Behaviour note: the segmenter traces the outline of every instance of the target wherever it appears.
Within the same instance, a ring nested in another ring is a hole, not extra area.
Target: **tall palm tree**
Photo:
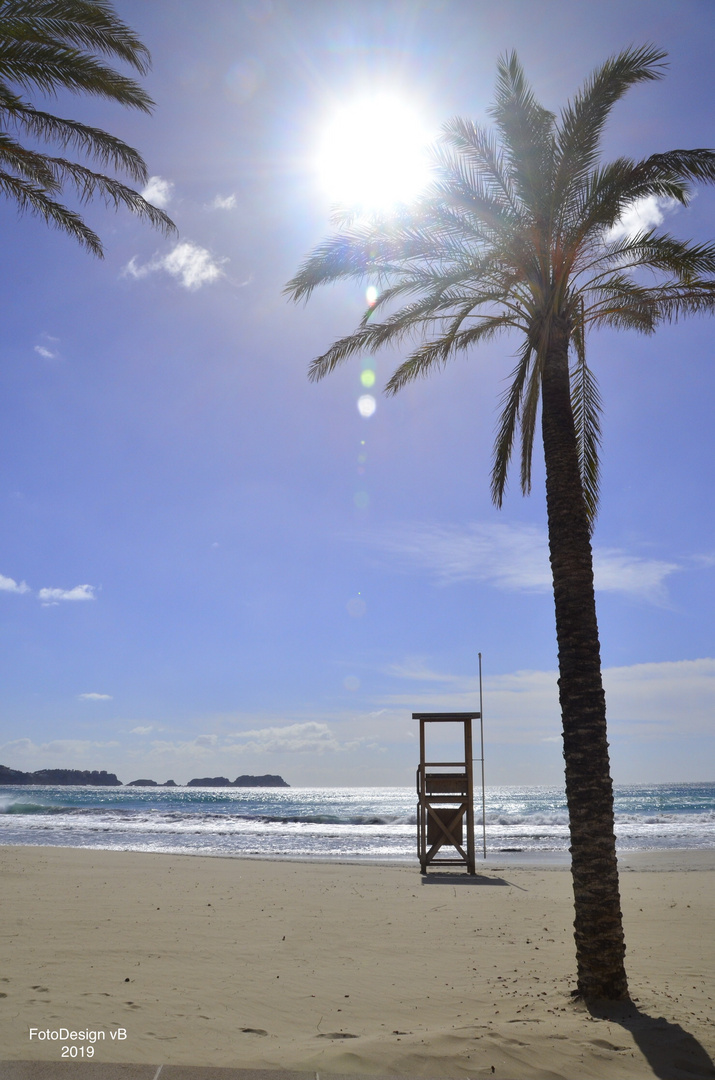
[[[385,385],[389,395],[458,354],[509,330],[520,333],[518,359],[502,403],[493,456],[492,496],[501,507],[514,444],[520,442],[522,491],[530,491],[532,454],[539,409],[545,462],[548,530],[555,605],[566,785],[571,841],[578,990],[586,999],[623,999],[628,996],[614,831],[613,805],[590,541],[598,500],[599,392],[585,355],[586,330],[603,325],[652,333],[659,323],[715,307],[715,246],[687,243],[651,229],[627,236],[616,227],[626,210],[645,197],[667,198],[687,205],[693,181],[715,181],[715,152],[708,150],[674,150],[635,161],[623,157],[604,165],[599,160],[599,140],[612,107],[632,85],[662,77],[664,53],[652,47],[628,48],[601,66],[557,118],[537,102],[514,53],[499,60],[495,99],[490,111],[496,133],[461,118],[448,122],[434,149],[434,179],[424,196],[395,214],[365,218],[354,212],[336,215],[337,232],[314,250],[285,289],[293,300],[307,299],[318,285],[350,278],[372,282],[383,291],[356,329],[311,363],[310,378],[320,379],[349,357],[412,338],[417,344]]]
[[[136,81],[112,69],[102,57],[115,57],[144,75],[149,67],[149,52],[139,39],[117,16],[109,0],[0,0],[0,190],[23,211],[31,211],[76,239],[87,249],[101,257],[103,253],[100,239],[76,211],[59,202],[66,187],[73,189],[80,205],[97,196],[108,205],[126,207],[166,233],[175,229],[171,219],[129,186],[82,163],[37,148],[49,142],[64,151],[69,148],[103,169],[123,170],[135,183],[146,184],[148,170],[140,154],[120,139],[96,127],[56,116],[24,99],[30,89],[46,99],[61,90],[104,97],[149,113],[154,103]]]

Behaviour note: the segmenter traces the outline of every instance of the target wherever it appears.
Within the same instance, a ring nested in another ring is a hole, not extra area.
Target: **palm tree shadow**
[[[630,1033],[634,1041],[652,1069],[654,1076],[667,1080],[704,1080],[715,1077],[715,1064],[707,1051],[697,1039],[678,1024],[667,1021],[664,1017],[652,1017],[643,1012],[631,1001],[620,1003],[599,1002],[587,1004],[588,1012],[594,1017],[618,1024]]]

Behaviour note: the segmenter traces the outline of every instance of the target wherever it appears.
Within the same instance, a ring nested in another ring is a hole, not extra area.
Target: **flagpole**
[[[480,711],[480,742],[481,764],[482,800],[482,820],[483,842],[483,856],[485,860],[487,856],[486,845],[486,815],[485,792],[484,740],[483,717],[482,669],[482,655],[480,651],[478,654],[479,666],[479,689]]]

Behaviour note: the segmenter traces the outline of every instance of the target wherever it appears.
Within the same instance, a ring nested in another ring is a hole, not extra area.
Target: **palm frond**
[[[521,215],[521,208],[508,171],[506,159],[493,134],[464,118],[454,117],[444,125],[440,142],[450,146],[477,170],[487,188],[492,196],[501,198],[510,208],[515,216]]]
[[[100,57],[117,57],[143,74],[149,67],[149,52],[135,33],[118,18],[109,0],[0,0],[0,165],[3,170],[1,190],[16,201],[21,212],[30,210],[69,234],[95,254],[102,255],[101,242],[76,213],[57,199],[67,184],[73,188],[82,204],[95,197],[116,208],[124,206],[165,233],[176,229],[166,212],[150,204],[135,190],[106,173],[107,168],[121,170],[138,183],[145,183],[149,172],[141,155],[124,141],[99,128],[53,115],[24,100],[15,88],[23,92],[33,89],[50,96],[61,90],[104,97],[149,113],[154,103],[139,83],[115,70]],[[99,168],[21,145],[18,137],[26,135],[38,142],[53,143],[61,149],[76,151]]]
[[[436,339],[423,342],[417,350],[401,363],[385,385],[385,392],[391,396],[395,394],[407,384],[430,374],[434,368],[444,366],[451,357],[473,346],[494,338],[499,334],[514,328],[515,324],[513,319],[506,315],[484,317],[480,323],[462,331],[457,328],[462,324],[456,319],[449,330]]]
[[[491,499],[498,508],[502,506],[515,437],[519,422],[524,389],[530,370],[535,352],[528,334],[519,353],[519,361],[510,375],[510,384],[502,396],[501,402],[503,407],[498,422],[492,458],[493,462],[491,476]]]
[[[565,106],[561,113],[557,136],[557,167],[554,182],[554,194],[557,204],[562,208],[579,188],[583,179],[596,165],[598,149],[604,126],[614,105],[632,86],[640,82],[661,79],[664,73],[665,52],[650,46],[635,47],[631,46],[608,60],[593,73],[573,101]]]
[[[53,41],[91,49],[106,55],[113,55],[129,64],[142,74],[146,74],[150,65],[149,51],[134,32],[118,18],[111,3],[106,0],[3,0],[0,4],[0,35],[23,40]]]
[[[7,127],[25,131],[38,139],[55,142],[64,149],[70,148],[86,154],[103,167],[108,166],[125,171],[131,178],[141,183],[146,183],[148,176],[147,166],[139,152],[108,132],[79,122],[57,117],[28,105],[19,104],[9,109],[0,96],[0,122],[4,119]]]
[[[47,223],[58,228],[76,239],[80,244],[97,257],[103,257],[103,251],[100,239],[85,223],[79,215],[50,197],[45,187],[40,187],[27,180],[0,170],[0,191],[14,200],[21,212],[29,212],[42,218]]]
[[[648,290],[651,301],[658,311],[659,321],[664,322],[675,322],[687,315],[708,314],[715,314],[715,281],[711,280],[679,285],[672,285],[665,288],[658,287]]]
[[[600,485],[600,468],[599,453],[601,442],[601,431],[600,418],[602,410],[602,403],[596,379],[586,362],[584,324],[582,318],[576,325],[572,339],[576,355],[576,362],[570,374],[571,390],[571,401],[577,440],[578,461],[584,500],[591,534],[594,528],[598,509]]]
[[[542,339],[538,347],[533,350],[533,357],[528,378],[523,392],[520,417],[521,439],[521,450],[520,483],[522,493],[525,497],[531,493],[531,474],[535,431],[540,399],[545,356],[543,346],[547,343]]]
[[[70,47],[41,42],[4,40],[0,35],[0,80],[18,85],[27,90],[34,87],[50,97],[60,88],[75,93],[85,93],[114,100],[124,106],[150,113],[154,104],[150,96],[132,79],[119,73],[98,59]]]
[[[498,60],[495,100],[489,111],[502,135],[505,159],[508,163],[510,180],[521,200],[539,221],[547,214],[554,161],[554,141],[555,115],[538,104],[514,51]]]

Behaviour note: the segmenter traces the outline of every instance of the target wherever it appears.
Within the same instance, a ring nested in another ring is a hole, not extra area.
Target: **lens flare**
[[[369,306],[372,307],[374,306],[378,298],[378,291],[376,287],[371,285],[367,287],[365,297],[366,295],[366,301]]]
[[[376,401],[373,395],[369,394],[364,394],[359,397],[357,404],[358,411],[362,417],[368,418],[372,416],[376,409]]]
[[[374,384],[376,379],[374,371],[367,369],[362,372],[360,377],[362,385],[366,388],[371,388]]]

